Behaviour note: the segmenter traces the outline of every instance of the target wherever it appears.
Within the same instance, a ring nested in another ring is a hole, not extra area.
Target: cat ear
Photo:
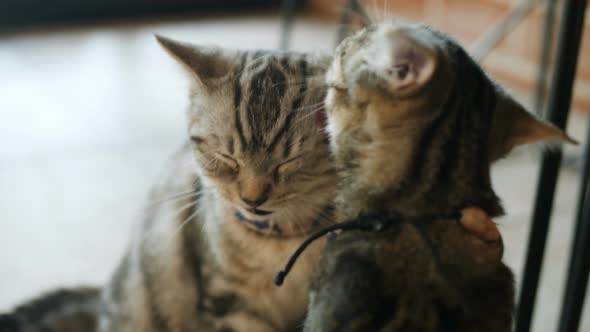
[[[539,119],[530,113],[522,106],[510,97],[503,93],[500,96],[497,107],[494,114],[490,136],[490,159],[494,161],[506,155],[515,147],[522,145],[551,140],[556,140],[577,145],[579,143],[570,137],[560,129],[549,123]]]
[[[385,45],[386,49],[376,50],[375,56],[379,59],[377,63],[381,68],[387,77],[389,88],[394,92],[398,94],[405,94],[410,93],[423,86],[431,79],[435,71],[438,60],[437,52],[424,44],[419,40],[403,34],[399,31],[395,31],[386,35]],[[386,51],[381,56],[379,55],[381,51]]]
[[[155,37],[159,43],[170,55],[187,69],[194,77],[199,82],[205,84],[211,79],[222,78],[231,72],[237,66],[237,52],[232,53],[219,48],[209,47],[201,47],[187,43],[176,41],[156,34]]]

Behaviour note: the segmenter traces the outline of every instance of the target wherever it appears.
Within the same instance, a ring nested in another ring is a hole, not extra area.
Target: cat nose
[[[250,207],[255,208],[261,205],[268,200],[269,195],[270,191],[270,187],[268,184],[260,183],[249,183],[249,184],[241,188],[240,196],[243,202],[250,206]]]
[[[263,204],[267,199],[267,197],[265,197],[261,196],[255,200],[250,200],[243,197],[242,198],[243,201],[248,205],[253,208],[255,208]]]

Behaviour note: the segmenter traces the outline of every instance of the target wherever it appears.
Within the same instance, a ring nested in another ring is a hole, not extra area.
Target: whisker
[[[316,108],[311,110],[308,114],[306,114],[299,119],[298,118],[297,123],[299,123],[307,119],[312,116],[318,112],[323,110],[324,109],[324,105],[321,105]]]
[[[325,109],[325,105],[321,104],[323,105],[316,105],[316,106],[305,109],[298,110],[300,111],[304,111],[302,116],[298,119],[301,121],[305,120],[306,119],[311,116],[312,116],[316,113]]]
[[[197,209],[183,221],[181,223],[175,230],[172,234],[166,241],[167,242],[171,241],[184,227],[187,224],[202,210],[202,208],[198,208],[200,209]]]
[[[308,105],[293,109],[289,112],[295,112],[302,111],[308,109],[313,109],[319,106],[325,106],[325,102],[323,101],[321,101],[316,103]]]
[[[220,161],[216,158],[212,158],[212,159],[207,162],[207,163],[203,165],[203,168],[206,168],[213,163],[215,163],[214,167],[217,167],[217,162],[218,162]]]
[[[198,204],[200,202],[197,200],[195,200],[182,206],[178,209],[176,211],[172,212],[172,217],[174,218],[183,211],[194,206]],[[151,230],[144,234],[141,238],[140,242],[142,242],[146,241],[156,234],[157,230],[158,229],[151,229]]]
[[[176,194],[174,194],[168,197],[157,199],[147,203],[145,207],[143,208],[148,209],[154,206],[154,205],[158,205],[163,203],[170,202],[178,200],[182,198],[186,198],[198,195],[201,191],[192,190]]]

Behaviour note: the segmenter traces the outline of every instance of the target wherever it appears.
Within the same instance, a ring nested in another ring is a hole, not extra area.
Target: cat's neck
[[[214,207],[207,210],[213,222],[210,226],[217,229],[221,223],[228,223],[234,225],[238,225],[243,228],[264,237],[291,238],[305,236],[324,227],[332,222],[335,211],[333,202],[330,202],[320,209],[312,212],[308,209],[303,210],[298,214],[289,213],[289,211],[278,211],[272,214],[258,215],[253,214],[240,208],[235,204],[227,200],[213,188],[208,188],[204,197],[203,205]]]
[[[486,150],[479,151],[474,147],[461,144],[462,139],[449,142],[434,142],[427,146],[409,145],[405,142],[383,146],[377,164],[374,160],[369,164],[362,164],[355,168],[344,169],[337,202],[339,208],[345,219],[353,219],[362,214],[369,213],[393,214],[414,217],[444,215],[455,213],[465,207],[474,206],[481,208],[491,216],[501,215],[503,211],[498,198],[491,187],[489,163]]]

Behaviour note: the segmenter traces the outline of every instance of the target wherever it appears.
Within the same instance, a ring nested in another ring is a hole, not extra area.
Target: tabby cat
[[[571,140],[559,130],[534,118],[488,78],[480,68],[457,43],[443,33],[422,25],[393,24],[381,23],[367,28],[343,41],[337,50],[327,77],[329,88],[326,100],[328,131],[331,137],[331,146],[339,173],[337,211],[348,228],[327,244],[312,286],[310,307],[305,326],[306,332],[360,331],[510,331],[513,306],[513,275],[482,239],[466,232],[458,221],[461,217],[461,209],[470,206],[478,207],[494,218],[504,212],[490,182],[489,163],[507,154],[514,146],[546,139]]]
[[[104,311],[100,318],[100,331],[254,331],[290,331],[301,325],[308,301],[307,289],[310,282],[310,271],[319,256],[320,243],[313,249],[291,287],[277,290],[272,283],[274,267],[285,259],[309,231],[330,221],[335,187],[335,176],[325,136],[310,115],[321,106],[325,94],[323,74],[329,61],[327,57],[275,52],[239,52],[197,47],[158,36],[159,43],[187,69],[192,78],[188,127],[191,143],[180,152],[168,178],[153,196],[158,197],[194,186],[196,195],[161,206],[142,224],[140,232],[104,295]]]
[[[306,262],[289,287],[277,289],[272,282],[275,267],[282,263],[309,232],[331,221],[336,180],[325,133],[316,124],[315,112],[322,107],[326,91],[324,77],[330,59],[326,56],[268,51],[232,51],[194,46],[157,36],[160,44],[187,69],[191,81],[190,106],[187,113],[190,142],[179,151],[168,169],[168,175],[152,194],[154,202],[171,197],[149,208],[148,215],[136,231],[129,249],[109,284],[103,289],[99,304],[97,290],[75,290],[52,293],[17,309],[13,315],[0,317],[0,329],[31,331],[88,331],[93,324],[93,312],[99,311],[98,330],[105,332],[227,331],[262,332],[289,331],[301,327],[307,307],[311,270],[319,258],[320,243],[305,257]]]

